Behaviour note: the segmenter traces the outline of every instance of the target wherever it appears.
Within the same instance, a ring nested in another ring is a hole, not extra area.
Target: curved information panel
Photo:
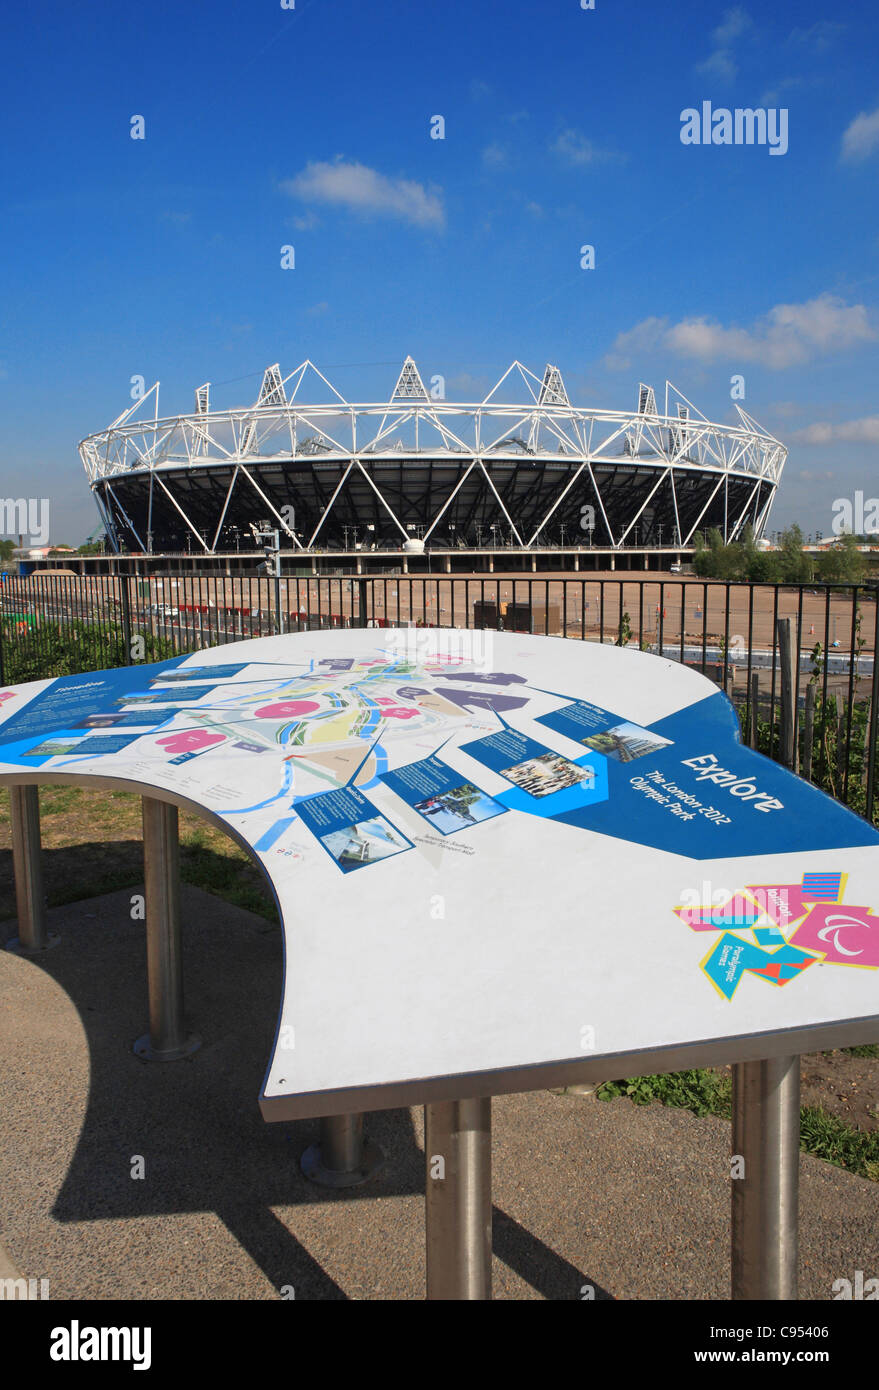
[[[676,663],[628,649],[557,639],[436,628],[308,633],[238,643],[166,662],[0,689],[0,780],[16,783],[102,780],[204,810],[250,847],[274,887],[286,936],[283,1002],[260,1105],[267,1120],[510,1091],[723,1058],[770,1056],[879,1035],[879,835],[868,824],[787,771],[741,745],[732,705],[706,678]]]

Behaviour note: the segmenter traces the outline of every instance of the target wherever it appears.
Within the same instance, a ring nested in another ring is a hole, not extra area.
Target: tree
[[[803,551],[804,537],[801,529],[796,523],[781,533],[781,539],[779,559],[780,582],[794,584],[808,583],[812,577],[812,563],[810,557]]]
[[[825,550],[818,560],[818,570],[820,578],[825,582],[859,583],[863,580],[866,570],[865,558],[858,548],[858,540],[851,534],[847,533],[842,535],[839,541]]]

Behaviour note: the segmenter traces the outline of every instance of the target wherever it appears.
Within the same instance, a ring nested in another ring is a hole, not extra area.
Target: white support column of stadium
[[[670,469],[670,476],[675,516],[677,544],[681,545],[681,534],[680,518],[676,493],[676,489],[673,464]]]
[[[713,500],[723,483],[723,478],[721,475],[693,526],[685,539],[682,539],[682,549],[689,546],[690,541],[698,528],[703,517],[708,510]]]
[[[319,522],[308,543],[306,548],[310,551],[313,546],[314,542],[333,506],[335,501],[354,465],[354,458],[349,463],[328,504],[320,518]]]
[[[670,474],[670,465],[660,476],[643,503],[641,507],[631,520],[626,528],[621,534],[619,544],[622,546],[630,530],[635,526],[657,490]]]
[[[477,463],[477,458],[472,458],[464,473],[457,483],[435,518],[433,522],[425,534],[423,539],[426,541],[439,522],[446,511],[451,504],[458,492]]]
[[[728,544],[729,540],[728,527],[728,505],[729,499],[728,495],[729,473],[728,469],[724,476],[724,543]]]
[[[585,456],[582,463],[532,534],[527,543],[527,548],[531,548],[540,533],[548,523],[550,518],[578,479],[584,468],[588,468],[593,486],[595,489],[595,479],[591,467],[590,460],[592,436],[595,421],[590,417],[588,434],[584,440],[580,432],[578,422],[574,418],[571,422],[577,436],[576,443],[579,447],[579,452]],[[605,515],[605,525],[607,520]]]
[[[206,554],[210,553],[209,548],[201,535],[193,525],[162,480],[158,475],[155,475],[160,486],[202,547]]]
[[[515,535],[520,547],[524,549],[524,543],[518,530],[513,522],[498,493],[482,458],[479,458],[478,463],[491,489],[494,494],[500,508],[510,525],[512,533]]]
[[[222,526],[240,468],[240,464],[236,464],[233,473],[213,540],[211,548],[212,552],[216,552],[216,548]]]
[[[619,549],[619,542],[614,537],[606,511],[596,477],[592,468],[592,463],[613,443],[627,433],[626,421],[616,428],[601,442],[596,451],[590,449],[591,457],[589,465],[590,476],[596,493],[604,522],[613,549]],[[591,439],[591,426],[590,428],[590,441]]]
[[[154,484],[154,472],[151,468],[150,473],[150,478],[148,502],[147,533],[148,553],[152,553],[152,520],[153,506]]]
[[[774,491],[770,486],[769,494],[761,512],[755,531],[757,539],[763,536],[768,521],[769,514],[774,498]]]
[[[110,519],[110,514],[104,503],[99,493],[93,488],[92,493],[94,499],[105,528],[106,533],[116,554],[120,553],[118,541],[115,532],[115,528]]]
[[[112,485],[108,482],[106,485],[107,491],[109,491],[126,520],[132,532],[140,545],[142,551],[146,550],[144,543],[123,506],[113,490]]]
[[[730,535],[730,540],[734,541],[739,538],[740,533],[744,528],[745,518],[741,514],[737,523],[732,529]],[[759,485],[762,480],[757,478],[758,495],[755,499],[753,490],[748,499],[747,507],[749,507],[752,500],[759,502]],[[759,522],[755,519],[754,526],[755,537],[759,537],[761,533],[759,529]],[[765,503],[763,508],[759,514],[761,518],[765,511]]]
[[[588,465],[588,461],[584,460],[577,469],[575,473],[532,534],[526,543],[526,548],[531,549],[537,537],[547,524],[550,518]]]
[[[273,515],[278,521],[280,526],[293,541],[296,546],[301,550],[304,548],[293,533],[287,524],[280,515],[274,506],[261,490],[256,482],[250,474],[245,464],[241,461],[238,466],[243,474],[253,486]]]
[[[374,482],[369,476],[358,457],[354,461],[368,483],[372,488],[405,539],[409,538],[406,530],[382,495]]]
[[[753,500],[759,496],[759,491],[761,480],[759,476],[755,481],[752,491],[746,502],[744,507],[741,512],[735,529],[737,531],[742,524],[749,508]]]

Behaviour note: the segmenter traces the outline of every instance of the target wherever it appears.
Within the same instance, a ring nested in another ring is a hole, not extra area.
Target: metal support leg
[[[491,1298],[492,1213],[491,1192],[491,1097],[425,1105],[427,1299],[432,1300],[487,1300]]]
[[[362,1185],[384,1165],[385,1156],[380,1146],[363,1137],[363,1114],[349,1114],[320,1119],[320,1140],[304,1152],[301,1159],[301,1168],[306,1177],[319,1185],[335,1188],[344,1188]]]
[[[183,985],[179,898],[178,808],[146,796],[142,800],[150,1030],[134,1044],[135,1054],[148,1060],[171,1061],[189,1055],[199,1047],[201,1041],[196,1035],[187,1035],[183,1015]]]
[[[48,932],[43,882],[38,788],[34,786],[14,786],[9,787],[14,871],[18,923],[18,936],[7,943],[7,949],[23,955],[37,954],[59,943],[59,935]]]
[[[797,1300],[800,1109],[800,1060],[797,1055],[733,1065],[732,1298],[739,1300]],[[743,1175],[736,1178],[736,1159],[743,1161]]]

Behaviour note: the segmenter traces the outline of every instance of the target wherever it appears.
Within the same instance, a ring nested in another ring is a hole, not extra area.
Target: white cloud
[[[845,31],[846,25],[830,21],[819,21],[807,28],[795,28],[788,37],[788,42],[792,44],[798,44],[812,49],[816,52],[823,52]]]
[[[440,193],[412,180],[389,177],[361,163],[344,161],[341,157],[334,162],[310,162],[302,172],[281,184],[281,190],[306,202],[326,203],[345,208],[358,215],[391,217],[421,227],[439,229],[445,225],[445,213]]]
[[[733,46],[736,40],[752,28],[752,20],[742,6],[735,6],[725,12],[722,21],[711,33],[713,48],[707,59],[696,66],[694,71],[730,84],[737,75],[738,69]]]
[[[762,107],[771,107],[779,105],[786,93],[792,90],[821,85],[822,79],[807,79],[801,76],[789,76],[779,80],[761,94],[758,105]]]
[[[304,231],[311,230],[320,225],[320,221],[312,210],[310,210],[301,216],[295,216],[289,219],[288,224],[297,230]]]
[[[737,75],[738,68],[731,50],[727,49],[718,49],[711,53],[707,59],[696,65],[696,72],[707,77],[714,78],[724,83],[731,84]]]
[[[327,301],[321,301],[305,309],[308,316],[320,316],[327,312],[328,312],[330,306]]]
[[[867,158],[879,145],[879,108],[870,113],[862,112],[852,121],[843,134],[841,152],[841,159],[851,162],[858,162]]]
[[[629,367],[631,356],[660,350],[703,361],[725,360],[735,364],[752,362],[774,369],[780,369],[804,363],[821,354],[844,350],[877,337],[865,305],[847,305],[837,296],[823,294],[805,303],[776,305],[750,327],[725,326],[704,316],[687,318],[675,323],[666,318],[649,317],[617,337],[605,361],[609,367]]]
[[[582,166],[619,157],[612,151],[600,148],[580,132],[572,128],[564,129],[551,146],[551,150],[573,165]]]
[[[720,25],[713,32],[712,37],[716,45],[723,46],[732,42],[752,27],[752,19],[742,6],[737,6],[726,11]]]
[[[872,416],[835,424],[824,422],[817,422],[795,432],[791,436],[792,442],[809,445],[826,445],[830,443],[840,441],[858,443],[879,444],[879,416]]]
[[[508,163],[508,154],[506,149],[497,142],[493,143],[485,147],[482,152],[482,160],[484,165],[491,168],[500,168],[505,167]]]

